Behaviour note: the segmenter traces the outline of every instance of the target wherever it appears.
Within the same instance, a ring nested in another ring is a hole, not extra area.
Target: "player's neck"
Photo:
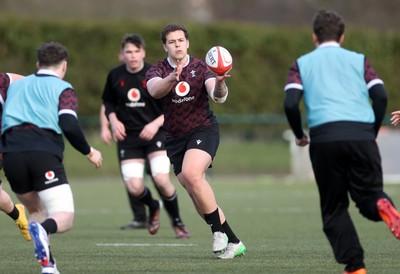
[[[126,67],[126,68],[129,73],[137,73],[142,70],[144,66],[144,62],[142,63],[137,67],[133,68],[128,66],[127,64]]]

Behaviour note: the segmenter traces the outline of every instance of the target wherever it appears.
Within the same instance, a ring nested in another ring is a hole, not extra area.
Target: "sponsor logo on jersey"
[[[190,87],[188,83],[184,81],[181,81],[176,85],[175,90],[176,94],[181,97],[185,96],[189,93],[190,89]]]
[[[140,100],[141,96],[139,89],[135,88],[133,88],[129,90],[127,94],[128,99],[133,102],[136,102]]]
[[[47,171],[45,174],[45,178],[48,179],[44,182],[47,186],[47,184],[50,184],[58,181],[59,179],[55,177],[55,175],[54,171]]]
[[[124,105],[127,107],[144,107],[146,106],[145,102],[139,102],[141,95],[140,90],[136,88],[133,88],[129,90],[127,94],[127,97],[130,102],[128,102]]]
[[[197,145],[198,145],[203,141],[199,139],[197,140],[196,141]]]
[[[188,83],[184,81],[182,81],[178,83],[175,88],[175,92],[179,97],[183,97],[181,98],[177,99],[171,99],[172,103],[178,104],[194,100],[195,97],[193,96],[188,97],[184,97],[185,96],[190,92],[190,87]]]

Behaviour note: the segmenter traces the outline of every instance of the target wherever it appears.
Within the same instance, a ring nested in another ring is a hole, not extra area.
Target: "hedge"
[[[165,57],[160,38],[160,31],[167,22],[159,21],[139,21],[131,20],[109,21],[89,20],[85,21],[63,20],[45,20],[9,17],[0,17],[0,71],[28,74],[35,72],[36,48],[44,42],[59,41],[69,48],[70,58],[66,80],[72,83],[79,95],[79,113],[83,116],[97,115],[101,101],[101,95],[106,76],[109,70],[118,64],[117,56],[122,36],[127,33],[139,33],[144,36],[147,46],[147,61],[152,63]],[[283,88],[290,65],[299,56],[315,48],[311,39],[311,28],[291,28],[231,22],[209,25],[187,22],[183,22],[189,31],[190,46],[189,54],[203,59],[208,49],[215,45],[222,45],[230,51],[233,57],[232,78],[227,81],[230,91],[229,101],[225,104],[214,108],[216,113],[233,114],[264,114],[269,113],[282,114]],[[397,63],[400,58],[400,34],[396,32],[378,32],[366,29],[347,29],[344,47],[349,49],[365,53],[385,83],[389,96],[388,114],[394,109],[400,109],[400,94],[396,90],[400,86],[399,67]]]

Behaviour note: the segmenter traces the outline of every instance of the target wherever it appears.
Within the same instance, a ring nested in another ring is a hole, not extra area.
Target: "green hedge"
[[[57,21],[0,17],[0,71],[14,72],[28,74],[35,71],[36,49],[42,42],[59,41],[68,47],[70,54],[69,69],[65,79],[73,84],[78,93],[80,104],[79,113],[83,116],[97,115],[100,103],[100,98],[107,73],[110,69],[118,64],[117,57],[121,37],[126,33],[140,33],[145,37],[147,45],[147,61],[152,63],[165,57],[159,36],[161,29],[168,22],[158,21]],[[209,25],[196,24],[188,22],[185,23],[190,35],[190,54],[202,58],[210,47],[218,44],[227,48],[233,56],[234,64],[231,72],[232,78],[228,80],[230,95],[228,103],[214,108],[217,113],[234,114],[260,114],[271,113],[282,114],[283,88],[289,67],[296,58],[314,48],[311,38],[311,28],[291,28],[245,24],[235,22]],[[392,32],[379,33],[371,30],[355,29],[347,29],[344,47],[365,53],[385,83],[389,96],[388,113],[396,109],[400,109],[400,95],[396,90],[400,86],[399,67],[395,61],[400,59],[400,34]]]

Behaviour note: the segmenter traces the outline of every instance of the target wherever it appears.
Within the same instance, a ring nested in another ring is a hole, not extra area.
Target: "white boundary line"
[[[96,246],[111,246],[115,247],[126,246],[137,246],[141,247],[156,246],[165,247],[163,246],[172,247],[186,247],[197,246],[197,244],[148,244],[150,243],[137,244],[119,243],[97,243]]]

